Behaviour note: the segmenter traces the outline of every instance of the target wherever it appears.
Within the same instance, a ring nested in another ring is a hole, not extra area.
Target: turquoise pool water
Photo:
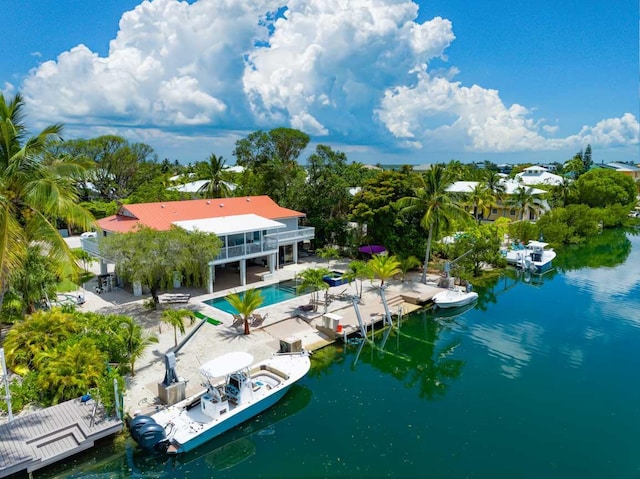
[[[297,287],[299,283],[295,280],[286,281],[258,288],[262,293],[264,300],[262,304],[262,308],[268,306],[292,299],[306,293],[302,291],[299,291]],[[204,303],[234,315],[239,312],[233,308],[224,297],[204,301]],[[239,295],[242,297],[244,293],[240,292]]]
[[[640,236],[619,231],[592,238],[589,245],[558,253],[554,270],[541,277],[508,274],[484,286],[474,285],[480,296],[475,307],[456,315],[450,310],[444,318],[429,310],[412,314],[398,330],[379,331],[373,341],[324,348],[312,355],[312,369],[299,388],[272,409],[184,457],[170,458],[141,453],[130,441],[116,446],[110,443],[37,475],[43,477],[275,478],[367,478],[494,479],[638,478],[640,474],[640,387],[638,381],[640,359]]]

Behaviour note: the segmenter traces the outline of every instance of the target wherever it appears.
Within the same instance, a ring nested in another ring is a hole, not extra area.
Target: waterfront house
[[[100,259],[101,273],[106,275],[109,259],[101,256],[99,246],[101,236],[134,231],[139,224],[161,231],[168,230],[173,224],[185,229],[214,233],[222,240],[221,253],[208,261],[209,271],[208,291],[213,293],[216,268],[231,269],[238,272],[240,285],[244,286],[247,282],[247,266],[249,262],[265,266],[264,279],[268,279],[277,268],[287,263],[297,263],[299,244],[314,239],[314,228],[300,226],[299,220],[304,217],[304,213],[281,207],[267,196],[241,197],[162,202],[122,205],[116,214],[97,221],[101,233],[94,237],[81,238],[82,246],[85,251]],[[140,285],[134,285],[134,295],[143,294]]]
[[[598,165],[602,168],[606,168],[615,170],[624,174],[631,177],[636,183],[640,178],[640,167],[631,164],[616,162],[612,162],[610,163]]]
[[[502,201],[498,200],[491,208],[489,216],[481,218],[484,220],[493,221],[501,217],[507,217],[514,221],[520,219],[519,213],[514,206],[509,205],[509,196],[514,195],[519,188],[528,188],[532,196],[536,197],[535,201],[539,213],[542,214],[550,209],[548,202],[541,196],[548,192],[544,190],[527,186],[513,179],[503,179],[501,182],[504,187],[504,198]],[[447,191],[464,195],[472,193],[479,183],[476,181],[456,181],[447,188]],[[532,221],[537,219],[536,214],[533,210],[527,210],[523,219]]]
[[[522,172],[515,175],[515,180],[525,185],[545,185],[556,186],[562,183],[563,179],[561,176],[551,173],[545,167],[536,165],[524,169]]]

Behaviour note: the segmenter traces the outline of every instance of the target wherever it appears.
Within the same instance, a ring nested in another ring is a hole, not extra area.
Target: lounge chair
[[[244,318],[239,314],[233,314],[234,322],[233,320],[232,326],[239,326],[243,324],[244,322]]]
[[[262,323],[266,318],[268,314],[268,313],[263,316],[262,315],[258,313],[254,313],[253,316],[252,326],[258,326],[262,324]]]

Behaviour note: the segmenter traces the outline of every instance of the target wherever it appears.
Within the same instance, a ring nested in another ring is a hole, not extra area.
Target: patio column
[[[246,286],[246,260],[241,258],[240,263],[240,281],[242,286]]]
[[[271,274],[274,274],[275,270],[275,267],[277,259],[277,254],[275,253],[268,255],[268,259],[269,269]]]
[[[292,245],[293,251],[293,260],[294,264],[297,264],[298,262],[298,243],[296,242]]]
[[[209,264],[209,270],[208,281],[207,290],[209,294],[213,293],[215,278],[215,265],[213,264]]]
[[[105,260],[101,258],[100,261],[100,273],[101,275],[105,275],[108,274],[108,265],[106,261]]]

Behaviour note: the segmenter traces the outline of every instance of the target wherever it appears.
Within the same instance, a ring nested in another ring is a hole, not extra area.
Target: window
[[[514,216],[516,214],[514,209],[511,209],[509,213],[511,215],[509,216]]]
[[[497,214],[497,208],[492,208],[492,214]]]

